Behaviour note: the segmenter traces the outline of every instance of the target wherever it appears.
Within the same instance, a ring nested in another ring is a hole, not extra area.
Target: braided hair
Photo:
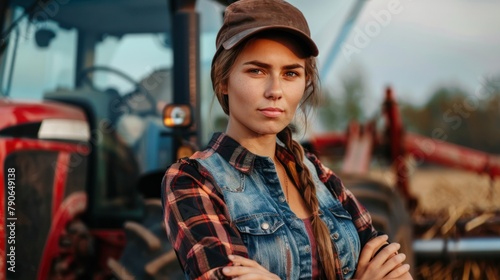
[[[290,126],[288,126],[278,134],[278,137],[285,145],[290,152],[294,155],[296,163],[301,171],[302,172],[297,172],[298,176],[298,189],[306,204],[312,213],[312,223],[313,233],[317,243],[318,251],[322,269],[326,279],[335,279],[335,264],[332,244],[330,237],[330,232],[326,224],[320,219],[319,202],[316,193],[316,186],[312,179],[311,172],[304,163],[304,150],[298,142],[292,139],[292,130]]]

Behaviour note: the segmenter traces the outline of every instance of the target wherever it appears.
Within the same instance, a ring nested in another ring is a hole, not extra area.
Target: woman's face
[[[227,84],[222,92],[228,95],[229,103],[229,121],[226,133],[234,139],[251,138],[268,135],[275,135],[286,127],[292,120],[305,91],[306,84],[305,59],[296,42],[283,36],[277,36],[273,38],[259,38],[251,39],[246,45],[232,66]]]

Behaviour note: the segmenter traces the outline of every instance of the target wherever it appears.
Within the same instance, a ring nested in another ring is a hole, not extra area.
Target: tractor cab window
[[[1,71],[0,82],[0,90],[4,95],[8,95],[14,99],[20,99],[41,100],[44,92],[58,88],[71,88],[74,82],[77,33],[75,29],[66,29],[62,28],[56,23],[50,20],[36,23],[30,22],[25,16],[10,34],[7,39],[8,43]],[[22,8],[15,8],[13,15],[15,19],[20,18],[23,12]]]
[[[128,34],[120,37],[112,36],[105,36],[101,41],[96,44],[95,55],[95,66],[106,66],[123,72],[135,81],[139,82],[145,79],[152,73],[159,70],[168,69],[172,68],[172,48],[170,44],[169,36],[160,33],[154,34]],[[133,90],[134,85],[129,83],[121,77],[112,73],[104,71],[96,71],[93,78],[95,84],[102,87],[107,86],[112,86],[122,92],[127,92]],[[152,88],[147,89],[152,90]]]

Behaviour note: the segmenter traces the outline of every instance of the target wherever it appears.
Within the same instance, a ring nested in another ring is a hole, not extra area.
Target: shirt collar
[[[212,149],[219,154],[232,166],[242,172],[247,174],[252,172],[252,170],[255,164],[255,160],[262,157],[254,154],[241,145],[234,139],[224,133],[214,133],[208,145],[208,147]],[[292,163],[295,165],[293,160],[294,158],[292,154],[284,147],[282,143],[278,141],[277,144],[277,156],[281,162],[288,166]]]

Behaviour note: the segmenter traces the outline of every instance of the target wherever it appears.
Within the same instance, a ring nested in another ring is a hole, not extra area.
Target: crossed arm
[[[376,279],[388,279],[409,280],[413,279],[409,272],[410,266],[403,263],[406,257],[404,254],[398,254],[397,251],[401,246],[396,243],[389,244],[374,256],[380,247],[387,243],[387,235],[381,235],[369,241],[362,250],[357,269],[354,279],[362,280],[367,279],[371,280]],[[267,280],[274,280],[281,279],[276,275],[271,273],[256,262],[250,259],[239,256],[228,256],[234,265],[225,267],[222,271],[225,275],[233,279],[244,280],[260,279]]]

